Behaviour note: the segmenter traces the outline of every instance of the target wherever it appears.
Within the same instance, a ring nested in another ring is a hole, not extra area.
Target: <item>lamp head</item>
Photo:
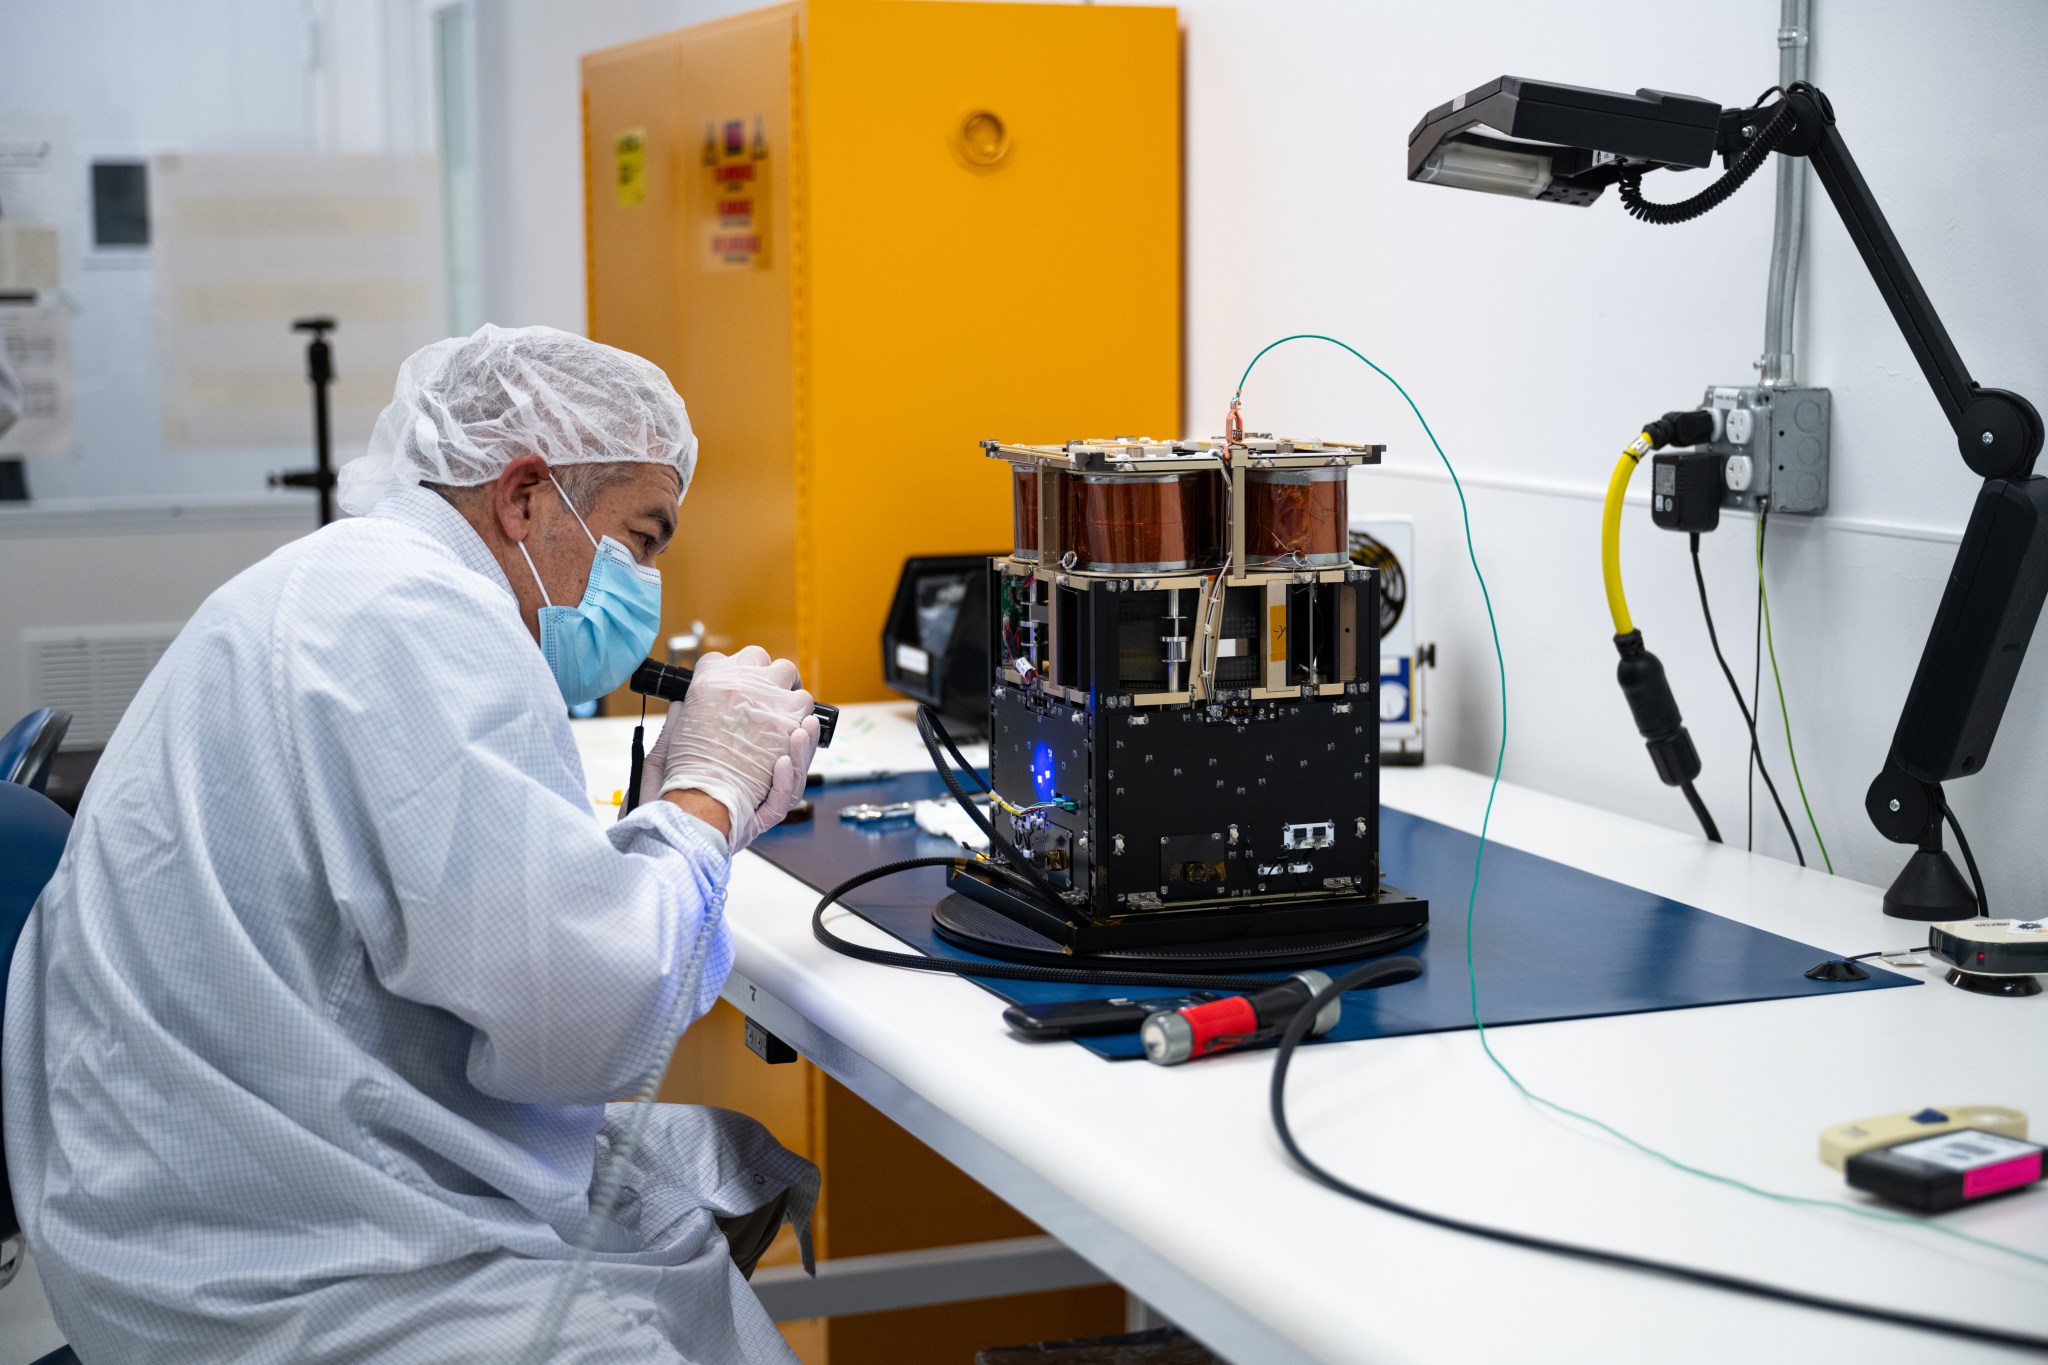
[[[1711,101],[1647,89],[1630,95],[1504,76],[1428,112],[1411,133],[1408,146],[1409,180],[1583,206],[1624,175],[1656,168],[1701,168],[1709,165],[1717,148],[1722,109]]]

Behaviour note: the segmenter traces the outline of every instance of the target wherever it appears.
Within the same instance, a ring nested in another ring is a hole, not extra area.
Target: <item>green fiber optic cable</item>
[[[1834,874],[1832,862],[1820,833],[1804,788],[1796,756],[1771,629],[1770,612],[1764,573],[1763,550],[1763,513],[1757,519],[1756,547],[1759,590],[1759,600],[1762,605],[1765,639],[1777,692],[1790,762],[1809,824],[1828,872]]]
[[[1256,363],[1272,349],[1293,340],[1317,340],[1338,346],[1388,381],[1408,404],[1450,476],[1459,501],[1469,559],[1485,603],[1499,676],[1502,728],[1485,807],[1465,913],[1465,958],[1470,986],[1472,1020],[1486,1058],[1527,1100],[1551,1111],[1586,1124],[1679,1171],[1785,1205],[1810,1207],[1878,1222],[1915,1227],[2046,1266],[2048,1257],[1970,1234],[1913,1215],[1895,1214],[1829,1200],[1783,1194],[1689,1164],[1629,1136],[1605,1122],[1532,1092],[1494,1052],[1480,1013],[1477,972],[1472,948],[1475,906],[1492,810],[1500,783],[1507,740],[1507,691],[1504,655],[1489,589],[1478,563],[1468,504],[1456,471],[1414,399],[1394,377],[1347,343],[1322,334],[1292,334],[1268,344],[1251,359],[1238,383],[1239,394]]]

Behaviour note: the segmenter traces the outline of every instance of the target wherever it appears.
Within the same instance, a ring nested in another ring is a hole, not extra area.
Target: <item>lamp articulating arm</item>
[[[1954,431],[1963,461],[1983,480],[1882,770],[1867,790],[1866,809],[1877,829],[1891,840],[1918,848],[1884,898],[1887,915],[1931,922],[1967,918],[1986,911],[1942,848],[1941,827],[1947,810],[1941,783],[1982,769],[2048,592],[2048,480],[2033,474],[2044,441],[2042,418],[2027,398],[1974,383],[1836,128],[1832,109],[1823,93],[1802,82],[1787,93],[1797,124],[1777,150],[1808,159],[1844,223]]]

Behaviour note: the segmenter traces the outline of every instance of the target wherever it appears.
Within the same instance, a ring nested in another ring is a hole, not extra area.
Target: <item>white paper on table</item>
[[[832,747],[820,751],[811,769],[814,779],[827,783],[872,780],[882,777],[934,771],[931,759],[917,730],[913,702],[865,704],[843,708]],[[985,769],[989,757],[986,743],[960,744],[963,757],[972,765]]]

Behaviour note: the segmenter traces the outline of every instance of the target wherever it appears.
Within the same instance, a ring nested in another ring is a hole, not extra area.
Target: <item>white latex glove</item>
[[[735,826],[735,851],[749,844],[762,833],[782,822],[790,810],[803,796],[810,765],[819,745],[820,723],[813,714],[788,736],[788,754],[777,761],[767,795],[751,814],[744,841],[738,841],[739,827]]]
[[[662,756],[659,795],[674,790],[697,790],[725,805],[730,823],[729,846],[736,853],[781,818],[799,796],[815,745],[816,725],[805,729],[816,700],[803,689],[794,663],[773,659],[759,646],[749,646],[731,657],[709,652],[699,659],[686,699],[674,708],[655,749]]]

